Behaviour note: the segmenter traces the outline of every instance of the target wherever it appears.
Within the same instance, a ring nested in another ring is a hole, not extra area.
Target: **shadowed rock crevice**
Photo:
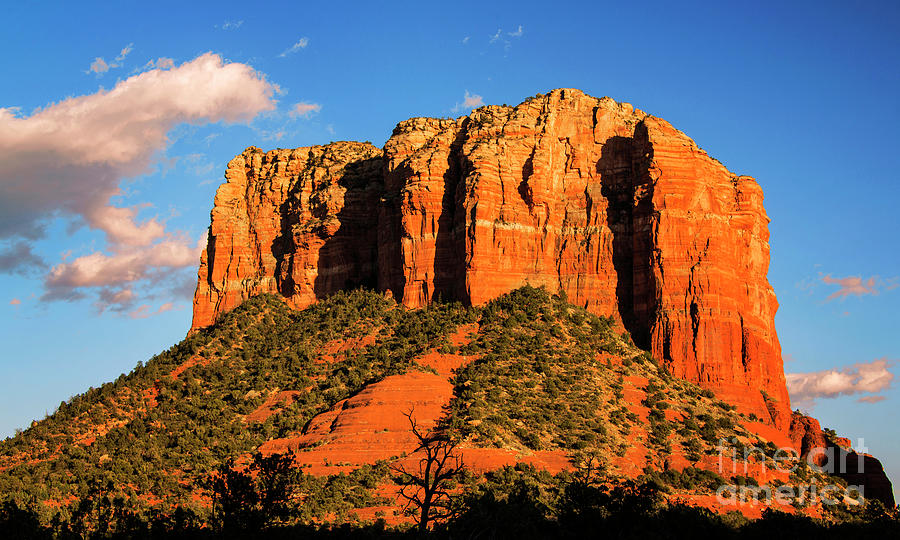
[[[311,295],[320,298],[338,291],[359,287],[376,288],[378,213],[372,212],[383,192],[382,161],[380,157],[352,156],[338,146],[308,152],[302,167],[290,181],[290,187],[279,211],[281,218],[280,234],[271,242],[271,255],[277,262],[275,277],[278,292],[288,298]]]
[[[313,289],[318,298],[338,291],[361,287],[373,289],[377,286],[377,250],[378,213],[373,211],[377,206],[383,193],[382,158],[376,157],[347,163],[344,174],[336,183],[345,189],[343,208],[333,217],[340,225],[332,236],[328,238],[320,249],[318,267]]]
[[[640,123],[633,137],[615,136],[607,139],[603,145],[596,171],[601,175],[602,194],[608,202],[607,225],[612,233],[613,263],[616,274],[616,294],[619,316],[637,346],[647,350],[651,349],[651,327],[656,321],[655,286],[651,270],[652,224],[651,182],[649,168],[653,158],[653,150],[647,138],[647,129]]]
[[[377,243],[376,262],[377,260],[376,277],[377,289],[381,291],[389,291],[397,301],[402,301],[404,289],[404,276],[402,270],[402,251],[403,235],[401,229],[401,212],[402,194],[395,178],[408,175],[412,173],[408,166],[404,165],[398,170],[388,171],[388,164],[384,162],[382,172],[384,179],[384,191],[378,202],[378,207],[371,210],[378,220],[376,229]]]
[[[534,210],[533,190],[528,183],[529,180],[534,173],[534,160],[535,152],[533,149],[531,154],[525,162],[522,168],[522,180],[517,189],[519,194],[529,210],[532,214]],[[588,217],[590,213],[590,208],[587,208]]]
[[[468,172],[468,163],[461,150],[467,135],[468,121],[464,121],[452,143],[447,158],[447,169],[443,176],[443,195],[441,199],[441,210],[437,222],[437,229],[435,233],[435,255],[433,264],[434,286],[433,299],[441,299],[447,301],[460,301],[467,304],[469,299],[465,284],[466,261],[465,256],[465,225],[464,221],[465,179]]]

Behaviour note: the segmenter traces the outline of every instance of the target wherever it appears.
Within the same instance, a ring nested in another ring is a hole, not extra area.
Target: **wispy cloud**
[[[89,68],[85,73],[94,73],[99,76],[107,72],[111,69],[121,67],[128,54],[133,51],[133,43],[131,43],[121,49],[119,53],[112,62],[108,62],[102,57],[95,57],[94,61],[90,64]]]
[[[786,380],[791,399],[796,405],[812,407],[817,399],[826,399],[859,394],[871,394],[860,397],[858,401],[873,403],[882,400],[883,396],[872,395],[890,388],[895,376],[890,370],[895,363],[885,358],[865,363],[858,363],[848,367],[804,373],[786,373]]]
[[[151,306],[147,304],[140,305],[139,307],[128,314],[131,319],[144,319],[152,316],[161,314],[171,310],[175,307],[173,303],[169,302],[162,304],[156,311],[151,311]]]
[[[187,172],[195,176],[203,177],[208,175],[216,169],[216,165],[210,160],[208,156],[202,153],[191,153],[180,158],[185,163]]]
[[[216,29],[217,28],[224,30],[235,30],[241,27],[245,20],[239,20],[237,21],[226,21],[220,25],[216,25]]]
[[[130,309],[135,303],[137,296],[131,288],[120,288],[104,287],[98,291],[98,295],[97,300],[94,305],[100,315],[108,309],[112,311],[121,313]]]
[[[90,73],[102,74],[108,71],[110,68],[109,64],[106,63],[103,58],[97,56],[91,64],[87,72]]]
[[[193,272],[175,281],[170,280],[170,286],[166,292],[169,297],[191,301],[193,298],[197,285],[197,281],[196,272]]]
[[[0,240],[30,239],[42,237],[47,219],[55,217],[76,217],[75,223],[105,232],[107,243],[105,250],[61,261],[46,275],[44,300],[69,300],[84,297],[84,290],[114,287],[153,278],[162,271],[197,265],[199,250],[185,234],[167,232],[163,223],[155,217],[140,220],[138,214],[145,205],[122,207],[111,204],[110,199],[120,194],[120,180],[148,172],[155,155],[160,154],[169,144],[168,134],[178,123],[247,122],[263,111],[274,109],[273,89],[264,76],[245,64],[224,62],[218,55],[208,53],[177,67],[151,69],[120,82],[112,89],[53,103],[25,118],[10,110],[0,108],[0,161],[7,165],[0,169]],[[31,249],[21,240],[11,250],[27,257]],[[119,56],[130,53],[130,46],[123,49]]]
[[[151,60],[146,63],[143,69],[172,69],[174,66],[174,60],[170,58],[162,57],[155,60]]]
[[[489,44],[503,44],[504,50],[508,50],[511,48],[513,40],[517,40],[523,36],[525,30],[523,25],[518,25],[516,30],[511,32],[504,32],[502,28],[498,28],[494,34],[490,35]]]
[[[9,303],[9,305],[16,306],[17,306],[21,305],[21,301],[17,298],[13,298]]]
[[[279,141],[285,137],[288,133],[283,129],[277,129],[255,129],[254,132],[264,141],[271,142],[275,142]]]
[[[297,52],[307,47],[309,43],[309,39],[306,37],[302,37],[290,47],[277,56],[280,57],[285,57],[289,55]]]
[[[468,44],[468,43],[470,40],[470,36],[465,36],[462,40],[462,44]]]
[[[23,276],[28,275],[46,268],[46,264],[42,258],[33,252],[33,246],[22,240],[9,243],[10,244],[0,250],[0,274],[14,274]]]
[[[830,274],[823,277],[822,281],[827,284],[834,285],[839,285],[839,289],[827,297],[826,301],[842,298],[852,295],[858,296],[869,295],[877,295],[876,282],[877,278],[873,276],[864,281],[861,276],[851,276],[843,278],[832,278]]]
[[[865,278],[861,275],[842,277],[834,277],[830,274],[824,274],[819,272],[817,276],[810,275],[795,283],[796,288],[809,296],[817,296],[822,295],[822,288],[828,288],[832,291],[824,298],[823,304],[838,299],[843,300],[851,296],[875,296],[883,292],[891,291],[900,287],[900,276],[885,278],[875,275]],[[837,285],[836,291],[832,288]],[[817,264],[816,268],[822,266]]]
[[[133,43],[131,43],[120,50],[120,54],[116,56],[115,61],[119,63],[123,62],[126,57],[127,57],[129,53],[133,51]]]
[[[458,112],[464,110],[470,110],[484,105],[482,96],[476,94],[472,94],[466,89],[463,101],[457,104],[452,108],[453,112]]]
[[[299,102],[292,107],[290,114],[293,117],[306,117],[321,110],[321,105],[317,103]]]

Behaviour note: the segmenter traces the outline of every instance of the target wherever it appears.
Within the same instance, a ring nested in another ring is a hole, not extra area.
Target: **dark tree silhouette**
[[[213,496],[213,509],[223,531],[230,532],[260,527],[262,515],[258,511],[259,496],[256,490],[254,479],[246,470],[235,470],[234,459],[228,459],[210,480],[208,486]]]
[[[52,538],[52,534],[50,530],[43,528],[35,510],[24,505],[20,505],[16,502],[12,500],[6,500],[0,506],[0,537],[5,538],[21,538],[48,539]]]
[[[422,432],[413,416],[413,410],[403,414],[409,419],[412,433],[419,443],[414,452],[422,452],[417,471],[410,471],[402,464],[396,464],[391,468],[397,475],[395,481],[401,485],[400,497],[405,500],[404,510],[408,512],[418,512],[419,518],[417,529],[422,533],[427,531],[430,523],[436,520],[449,519],[457,515],[459,511],[455,496],[451,491],[464,472],[464,462],[457,450],[457,442],[453,441],[444,432]]]
[[[223,530],[227,532],[246,530],[256,530],[264,526],[282,522],[290,517],[293,508],[292,501],[296,485],[297,471],[291,467],[295,457],[291,451],[285,454],[273,454],[267,457],[259,453],[255,454],[252,462],[244,469],[238,470],[233,459],[229,459],[210,480],[207,487],[212,492],[214,507]]]

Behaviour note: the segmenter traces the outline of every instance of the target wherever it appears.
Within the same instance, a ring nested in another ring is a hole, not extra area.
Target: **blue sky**
[[[196,242],[206,233],[213,196],[227,161],[248,146],[293,147],[345,139],[384,143],[396,122],[412,116],[456,116],[478,102],[513,104],[556,87],[577,87],[597,97],[607,95],[669,120],[734,172],[754,176],[764,188],[772,238],[770,279],[782,304],[776,321],[789,373],[796,373],[798,403],[839,432],[864,443],[900,481],[900,433],[892,419],[900,398],[892,377],[900,352],[900,260],[897,236],[900,102],[900,7],[895,1],[852,5],[845,2],[749,3],[733,8],[722,3],[570,3],[554,10],[548,3],[457,3],[431,6],[397,2],[330,7],[321,2],[252,6],[246,3],[23,4],[7,5],[0,63],[0,153],[6,168],[0,176],[0,262],[0,336],[6,345],[0,357],[0,437],[12,434],[74,394],[113,378],[182,338],[190,324],[190,291],[196,277]],[[204,81],[202,90],[178,90],[181,82]],[[19,177],[35,179],[42,189],[22,188]],[[132,262],[141,275],[122,274],[121,264]],[[108,273],[89,273],[98,264]]]

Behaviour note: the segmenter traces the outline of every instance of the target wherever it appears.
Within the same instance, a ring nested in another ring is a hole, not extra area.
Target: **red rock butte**
[[[209,325],[249,297],[263,293],[278,293],[297,309],[338,290],[363,286],[387,292],[407,307],[419,307],[439,298],[478,305],[525,284],[543,286],[598,314],[616,318],[639,345],[650,351],[678,376],[696,382],[786,433],[790,429],[791,413],[774,319],[778,304],[767,276],[769,262],[768,225],[761,188],[752,178],[731,173],[670,123],[610,98],[594,98],[574,89],[558,89],[514,106],[485,106],[457,119],[414,118],[399,123],[382,150],[368,143],[349,142],[264,152],[253,146],[231,160],[215,198],[207,247],[202,256],[194,302],[192,331]]]

